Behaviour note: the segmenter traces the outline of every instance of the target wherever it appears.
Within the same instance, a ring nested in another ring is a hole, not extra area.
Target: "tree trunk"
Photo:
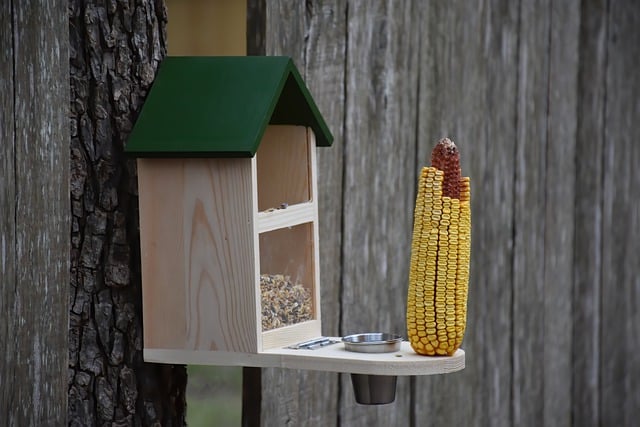
[[[71,208],[73,217],[71,231],[71,296],[69,341],[69,425],[184,425],[186,374],[185,366],[144,364],[142,357],[142,332],[139,237],[135,160],[124,157],[123,148],[166,50],[166,10],[162,0],[117,1],[69,0],[71,96]]]
[[[38,0],[31,1],[3,0],[0,4],[0,423],[4,426],[35,426],[64,425],[67,413],[67,311],[69,272],[69,184],[69,143],[67,109],[68,87],[66,2]]]

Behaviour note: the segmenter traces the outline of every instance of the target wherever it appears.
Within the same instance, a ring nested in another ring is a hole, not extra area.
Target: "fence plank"
[[[415,144],[418,58],[415,54],[418,44],[415,2],[353,2],[348,2],[347,83],[345,126],[343,264],[342,333],[376,331],[405,333],[405,307],[415,182]],[[409,379],[404,377],[399,378],[397,389],[398,399],[392,404],[381,407],[356,406],[348,377],[344,375],[342,384],[344,392],[341,400],[340,422],[345,425],[409,425]]]
[[[15,160],[15,122],[14,75],[13,63],[15,54],[12,33],[12,2],[1,2],[0,7],[0,77],[0,131],[0,282],[2,286],[0,290],[0,340],[3,344],[0,351],[0,413],[9,415],[14,406],[13,395],[17,392],[13,387],[12,377],[16,366],[19,362],[16,358],[14,346],[10,341],[18,325],[12,316],[16,300],[14,290],[18,286],[15,282],[17,266],[15,246],[16,242],[16,191]]]
[[[331,406],[331,400],[316,394],[322,390],[320,386],[327,374],[309,371],[278,369],[268,369],[262,369],[262,400],[261,417],[263,425],[299,425],[316,414],[322,414],[331,409],[335,410],[335,405]],[[265,11],[266,15],[265,29],[266,27],[264,54],[269,55],[286,55],[292,57],[297,68],[303,73],[305,68],[305,46],[306,18],[305,3],[293,0],[280,0],[266,3]],[[324,287],[324,281],[321,277],[321,282]],[[308,386],[314,384],[313,388]]]
[[[320,248],[322,329],[325,335],[339,336],[343,334],[340,327],[342,268],[343,168],[344,136],[346,47],[347,33],[347,7],[346,0],[337,0],[329,2],[307,2],[307,32],[305,52],[305,77],[310,90],[320,110],[324,116],[334,136],[334,143],[331,148],[318,150],[318,187]],[[315,382],[311,388],[316,394],[312,397],[317,401],[312,412],[306,413],[311,425],[325,426],[338,425],[338,414],[339,396],[346,391],[340,390],[340,374],[322,373],[314,373]]]
[[[416,420],[430,425],[501,426],[511,425],[510,399],[511,391],[511,335],[513,185],[516,124],[518,4],[508,1],[473,2],[457,1],[444,3],[428,1],[423,28],[421,54],[419,158],[421,162],[428,161],[433,142],[443,136],[451,136],[460,147],[463,173],[471,177],[472,195],[472,254],[468,309],[468,325],[463,345],[467,354],[465,371],[452,375],[417,378],[415,404]]]
[[[320,262],[322,278],[322,323],[323,333],[334,336],[341,335],[339,320],[341,303],[340,294],[342,251],[341,252],[342,230],[343,190],[342,186],[343,172],[345,93],[346,43],[347,36],[346,21],[346,0],[337,0],[330,2],[313,2],[308,13],[308,38],[305,55],[306,61],[305,75],[308,86],[334,137],[334,143],[331,148],[318,150],[318,176],[320,229]]]
[[[274,1],[268,1],[266,7],[266,22],[265,55],[286,55],[291,57],[298,68],[302,73],[305,68],[305,37],[307,29],[307,14],[304,2],[293,0],[278,0]]]
[[[2,91],[2,136],[0,184],[1,277],[0,302],[0,340],[3,350],[0,365],[0,412],[6,425],[61,425],[66,421],[67,398],[67,346],[69,262],[69,146],[68,111],[69,87],[67,6],[60,1],[50,2],[3,2],[0,21],[2,29],[2,59],[0,63]]]
[[[609,2],[607,45],[607,63],[604,143],[604,165],[602,259],[602,315],[600,346],[604,351],[600,364],[601,391],[601,425],[634,426],[640,417],[640,353],[637,348],[640,335],[640,278],[638,274],[638,262],[640,251],[640,174],[637,169],[640,164],[640,147],[636,136],[640,131],[640,82],[636,76],[632,77],[628,74],[631,70],[637,70],[640,53],[640,7],[637,2],[629,1]]]
[[[346,27],[346,1],[307,4],[295,1],[279,1],[266,4],[266,25],[265,53],[269,55],[286,55],[291,56],[303,75],[315,100],[334,134],[335,141],[332,148],[318,150],[319,180],[320,240],[323,328],[323,334],[334,335],[339,333],[342,196],[342,134],[344,114],[344,82]],[[300,424],[325,426],[337,423],[339,375],[324,372],[265,369],[263,373],[262,421],[266,425]],[[275,388],[280,392],[271,393]]]
[[[516,174],[514,247],[513,350],[513,425],[539,425],[539,416],[543,413],[544,343],[544,265],[545,205],[545,188],[547,133],[547,97],[549,62],[550,1],[541,3],[521,2],[518,83],[518,131],[516,157]]]
[[[549,87],[548,94],[546,172],[545,182],[546,202],[544,249],[544,372],[543,404],[544,408],[543,425],[571,425],[572,357],[572,331],[570,327],[572,320],[573,258],[574,232],[575,173],[577,106],[577,89],[580,18],[580,4],[578,0],[552,3],[550,16]]]
[[[606,51],[606,27],[607,23],[606,0],[590,0],[582,2],[578,86],[577,142],[580,153],[585,153],[576,160],[574,267],[574,286],[572,303],[573,321],[573,349],[572,353],[573,365],[572,401],[573,426],[598,426],[600,417],[599,368],[601,355],[600,344],[600,303],[602,254],[601,250],[602,240],[601,228],[602,212],[602,140],[604,125]]]

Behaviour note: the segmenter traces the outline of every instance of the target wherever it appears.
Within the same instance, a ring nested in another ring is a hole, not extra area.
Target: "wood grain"
[[[321,336],[321,323],[320,319],[316,319],[290,325],[267,331],[262,332],[262,345],[261,352],[267,351],[276,348],[281,348],[312,339],[317,338]],[[318,301],[313,301],[315,306]]]
[[[14,65],[15,57],[12,22],[13,18],[12,4],[4,1],[0,7],[0,75],[8,77],[0,79],[0,141],[0,211],[0,278],[2,285],[0,292],[0,341],[6,343],[1,349],[0,375],[2,383],[0,390],[0,412],[7,415],[9,419],[13,418],[15,423],[19,421],[30,422],[28,418],[23,418],[13,413],[16,409],[13,400],[14,393],[20,395],[29,392],[17,388],[21,381],[12,375],[18,364],[15,349],[20,343],[14,336],[14,329],[18,326],[12,315],[22,296],[21,294],[15,295],[15,290],[20,289],[16,280],[19,260],[16,255],[16,194],[18,190],[16,186],[16,111],[16,101],[14,93],[15,77]]]
[[[633,425],[639,406],[638,344],[628,337],[638,336],[638,263],[628,257],[637,252],[637,228],[638,148],[629,140],[638,125],[637,80],[632,77],[639,43],[638,6],[629,0],[614,2],[595,0],[560,2],[551,0],[536,4],[508,1],[371,3],[330,0],[306,2],[306,8],[283,1],[269,7],[270,54],[289,53],[305,63],[305,76],[342,149],[319,152],[320,186],[320,230],[322,275],[342,284],[337,298],[323,282],[323,326],[332,321],[344,335],[354,323],[392,325],[379,301],[389,284],[378,282],[387,249],[405,245],[395,232],[403,221],[399,206],[411,212],[417,168],[427,163],[434,142],[447,135],[461,148],[463,173],[471,177],[473,222],[472,258],[467,331],[463,346],[468,355],[465,370],[451,375],[419,377],[406,389],[400,384],[398,397],[411,402],[410,417],[399,422],[411,425]],[[264,419],[278,423],[308,419],[312,425],[398,423],[396,405],[384,416],[374,408],[354,408],[347,377],[340,382],[338,412],[314,413],[324,403],[307,403],[328,380],[301,373],[280,375],[273,383],[305,397],[277,397],[263,408]],[[401,141],[412,127],[411,173],[397,166],[408,152]],[[323,210],[322,185],[329,189],[326,200],[336,209]],[[394,135],[394,152],[388,151],[383,137]],[[403,261],[390,255],[386,260],[394,259],[394,281]],[[363,300],[374,314],[355,310]],[[330,321],[327,314],[337,307],[340,315]],[[414,62],[401,62],[409,50]],[[326,248],[327,241],[342,253]]]
[[[435,2],[427,4],[422,11],[425,23],[422,27],[421,45],[419,122],[417,168],[430,161],[430,153],[436,141],[445,136],[451,137],[459,147],[463,174],[471,177],[472,223],[472,245],[467,328],[462,346],[469,355],[465,370],[452,376],[417,378],[415,386],[414,418],[421,421],[425,412],[431,414],[426,421],[428,425],[511,426],[511,405],[505,403],[511,400],[512,316],[513,204],[515,164],[516,122],[518,35],[518,5],[508,1],[493,1],[480,4],[462,1],[445,4]]]
[[[313,202],[307,202],[287,207],[286,209],[281,209],[269,212],[259,212],[257,216],[258,230],[261,233],[267,232],[289,226],[293,226],[316,219],[317,215],[317,204]]]
[[[13,295],[17,285],[16,280],[17,261],[16,254],[16,178],[15,174],[16,164],[15,146],[16,142],[15,116],[16,100],[14,96],[14,55],[12,23],[13,18],[11,2],[4,2],[0,7],[0,75],[7,77],[0,79],[0,141],[0,205],[0,279],[3,285],[0,294],[0,338],[3,343],[8,343],[15,325],[9,314],[13,309],[15,302]],[[4,384],[9,384],[10,372],[14,369],[13,365],[18,362],[14,359],[14,343],[2,347],[0,369],[3,387],[0,387],[0,412],[9,414],[9,408],[12,404],[11,399],[12,389]]]
[[[341,314],[342,256],[343,156],[344,140],[343,136],[345,87],[344,75],[346,66],[346,0],[331,1],[315,1],[306,3],[306,25],[304,53],[304,76],[307,84],[334,137],[333,147],[317,150],[318,177],[316,190],[319,212],[318,231],[320,249],[319,258],[321,288],[322,330],[324,335],[339,335]],[[340,374],[311,372],[297,385],[301,404],[300,418],[309,424],[323,426],[337,424],[338,417],[331,418],[326,414],[338,414],[339,395],[348,391],[339,390]]]
[[[0,413],[6,425],[63,425],[67,419],[68,316],[69,251],[69,125],[68,116],[69,86],[67,4],[60,1],[37,2],[3,2],[0,8],[0,146],[0,342]]]
[[[307,85],[334,136],[333,147],[317,150],[317,172],[320,249],[320,261],[322,290],[323,333],[330,335],[339,335],[341,304],[340,292],[341,286],[342,241],[343,169],[345,93],[346,43],[346,0],[338,0],[326,2],[309,2],[306,12],[306,34],[304,74]],[[336,378],[325,385],[329,389],[337,385]]]
[[[566,326],[572,323],[572,298],[574,246],[574,209],[576,186],[576,176],[575,169],[577,116],[580,16],[577,12],[580,8],[580,2],[552,2],[550,11],[549,74],[546,165],[545,190],[546,201],[544,259],[544,368],[543,389],[544,425],[571,425],[572,415],[571,405],[567,404],[567,398],[572,393],[572,330]]]
[[[254,231],[254,215],[253,192],[254,178],[250,159],[139,159],[139,170],[143,295],[145,303],[145,347],[156,348],[257,352],[259,348],[259,309],[257,285],[257,263],[252,255],[257,244],[257,236]]]
[[[603,182],[603,137],[606,90],[605,80],[606,74],[607,47],[606,42],[607,24],[606,1],[584,1],[582,5],[580,39],[580,70],[578,76],[577,142],[575,202],[574,283],[572,304],[573,348],[573,386],[571,403],[574,426],[600,426],[600,361],[603,354],[600,344],[601,312],[602,227]]]
[[[184,173],[185,162],[169,159],[140,159],[137,161],[139,202],[141,215],[140,230],[141,241],[143,317],[144,325],[144,347],[168,347],[177,346],[184,342],[187,331],[185,318],[186,296],[176,285],[184,283],[185,274],[184,255],[184,237],[182,232],[184,220],[183,204],[181,199],[173,199],[182,193],[185,184]],[[160,257],[156,255],[157,251],[162,251]]]
[[[640,416],[640,354],[638,340],[634,337],[640,337],[640,279],[638,257],[640,253],[640,171],[640,148],[636,136],[640,130],[640,80],[628,74],[631,69],[637,68],[637,62],[640,57],[640,7],[636,1],[609,2],[608,11],[606,93],[603,151],[604,158],[602,236],[602,271],[600,347],[602,351],[600,362],[600,391],[601,425],[631,426],[637,423]]]
[[[321,335],[320,293],[317,213],[317,199],[312,197],[317,191],[315,140],[306,128],[297,126],[275,126],[267,129],[255,159],[138,159],[141,224],[141,240],[145,333],[145,348],[222,351],[261,352],[263,337],[267,347],[284,346]],[[259,274],[283,274],[306,287],[312,296],[313,322],[262,334]],[[270,207],[277,200],[288,200],[292,206],[258,213],[261,201]]]
[[[340,314],[339,304],[340,274],[340,240],[342,189],[342,160],[341,133],[343,120],[344,78],[344,51],[346,36],[346,1],[328,2],[304,2],[285,0],[281,1],[250,1],[248,7],[249,11],[264,12],[263,20],[250,15],[248,21],[261,23],[253,31],[248,27],[248,51],[261,54],[291,56],[304,77],[312,95],[335,137],[334,147],[318,150],[318,202],[322,220],[319,224],[320,248],[322,318],[322,329],[324,334],[338,334]],[[338,375],[315,372],[263,369],[262,419],[265,425],[305,424],[322,426],[336,424],[336,419],[328,421],[327,414],[337,414],[338,384]],[[276,395],[270,392],[275,387],[282,391]],[[266,28],[264,36],[260,33],[262,28]],[[334,400],[325,397],[334,396]]]
[[[513,318],[513,381],[512,386],[513,424],[518,425],[538,425],[538,416],[544,412],[543,390],[544,368],[544,320],[545,222],[545,187],[546,165],[548,114],[549,60],[550,2],[536,4],[522,2],[520,13],[520,30],[518,52],[517,140],[515,157],[516,167],[515,179],[514,242],[514,271]]]
[[[336,342],[327,346],[312,350],[299,350],[284,348],[273,348],[259,354],[231,352],[213,352],[197,350],[172,350],[150,349],[145,350],[145,359],[165,363],[167,361],[178,362],[182,360],[190,364],[232,366],[265,367],[348,373],[356,373],[378,375],[397,375],[403,377],[414,375],[433,375],[454,373],[464,368],[466,356],[464,350],[457,350],[452,356],[442,357],[432,357],[417,355],[411,348],[408,342],[403,342],[399,351],[384,353],[361,353],[346,351],[339,337],[327,337]]]
[[[404,333],[409,254],[416,175],[414,169],[417,92],[418,38],[415,2],[354,2],[348,2],[346,86],[344,136],[343,216],[342,322],[341,329],[343,334],[372,331]],[[400,399],[385,407],[371,408],[357,405],[349,391],[349,378],[342,376],[341,423],[363,425],[377,423],[384,425],[405,425],[409,423],[409,399]],[[409,396],[409,381],[398,381],[398,394]]]

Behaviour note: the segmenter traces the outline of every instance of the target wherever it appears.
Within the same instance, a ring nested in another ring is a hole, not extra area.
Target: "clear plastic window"
[[[272,209],[278,209],[286,206],[305,202],[311,200],[310,157],[306,128],[299,126],[268,126],[262,141],[256,154],[258,187],[258,211],[266,211]]]
[[[315,308],[315,276],[313,264],[313,247],[314,243],[312,223],[305,223],[295,226],[276,230],[260,234],[259,242],[260,246],[260,276],[262,319],[262,330],[265,331],[299,323],[316,318]]]

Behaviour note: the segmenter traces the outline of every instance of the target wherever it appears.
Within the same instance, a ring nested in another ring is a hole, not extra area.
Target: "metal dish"
[[[364,353],[379,353],[394,352],[400,350],[402,340],[402,336],[386,333],[365,333],[359,334],[349,335],[342,338],[346,350],[348,351]]]

